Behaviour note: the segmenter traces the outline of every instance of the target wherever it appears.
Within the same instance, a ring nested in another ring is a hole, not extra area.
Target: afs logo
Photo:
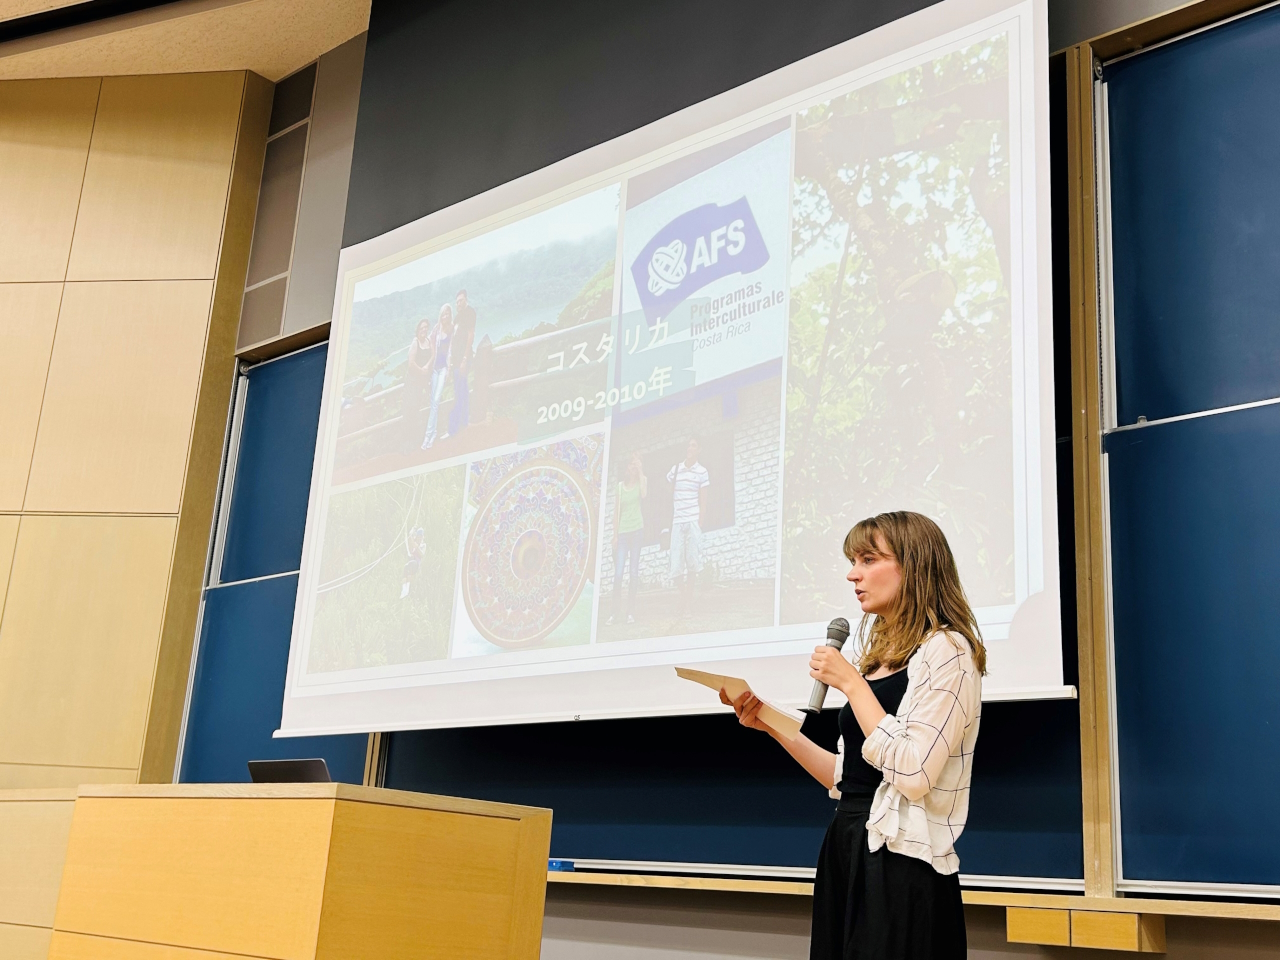
[[[653,325],[678,304],[703,287],[729,274],[754,272],[768,262],[769,255],[747,200],[745,196],[727,205],[705,204],[675,218],[657,233],[632,264],[632,273],[647,321]]]
[[[650,260],[648,270],[649,278],[648,291],[655,296],[659,296],[679,286],[686,276],[686,248],[684,242],[678,238],[666,246],[656,248]]]

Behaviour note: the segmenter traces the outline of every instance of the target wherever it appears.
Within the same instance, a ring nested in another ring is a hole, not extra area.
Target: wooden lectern
[[[539,956],[551,822],[551,810],[338,784],[277,784],[81,786],[75,805],[49,956],[51,960],[414,960],[418,958],[534,960]]]

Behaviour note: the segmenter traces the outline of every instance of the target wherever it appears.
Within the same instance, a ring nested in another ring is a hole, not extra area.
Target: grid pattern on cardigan
[[[886,715],[863,743],[862,756],[885,775],[875,795],[866,827],[871,851],[887,846],[892,851],[927,861],[941,874],[958,873],[960,861],[953,847],[967,820],[973,757],[981,716],[981,679],[966,641],[958,635],[940,632],[927,639],[908,662],[908,687],[896,714]],[[838,772],[843,764],[843,741],[836,759]]]

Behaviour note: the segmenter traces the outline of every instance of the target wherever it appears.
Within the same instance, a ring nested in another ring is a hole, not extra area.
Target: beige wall
[[[0,789],[171,778],[232,372],[232,349],[269,108],[270,84],[248,72],[0,82]]]
[[[44,960],[48,952],[74,807],[75,791],[70,789],[0,792],[0,956],[8,960]]]
[[[807,897],[619,888],[549,884],[541,960],[807,960],[809,954],[809,913],[812,901]],[[1269,922],[1169,917],[1166,924],[1167,960],[1259,960],[1280,956],[1276,925]],[[970,960],[1119,960],[1137,955],[1129,953],[1006,943],[1003,907],[967,907],[966,918]]]

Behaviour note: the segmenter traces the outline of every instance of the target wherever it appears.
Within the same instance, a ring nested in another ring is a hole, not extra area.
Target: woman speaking
[[[861,521],[847,535],[843,549],[852,566],[848,574],[863,612],[855,667],[835,647],[817,647],[810,662],[811,676],[841,690],[849,700],[839,713],[840,747],[833,755],[802,735],[788,742],[759,721],[760,700],[747,693],[731,704],[743,725],[771,733],[788,752],[839,801],[819,854],[813,904],[810,960],[937,960],[966,957],[966,934],[954,843],[966,821],[973,752],[978,733],[985,651],[944,533],[931,519],[912,512],[892,512]]]

